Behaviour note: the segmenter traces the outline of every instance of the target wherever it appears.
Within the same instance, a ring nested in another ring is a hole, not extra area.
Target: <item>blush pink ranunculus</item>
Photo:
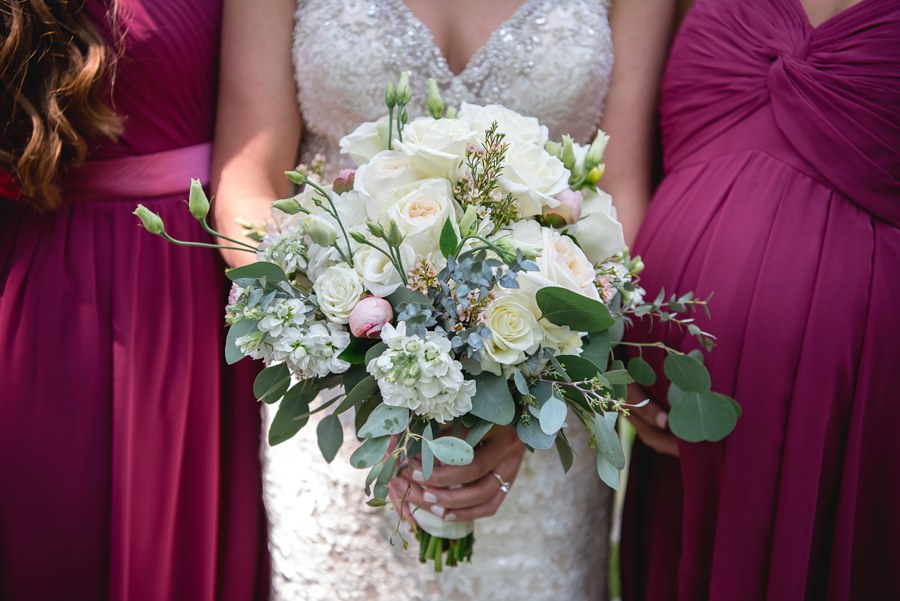
[[[379,338],[383,326],[391,321],[393,317],[393,312],[390,303],[385,299],[373,296],[368,296],[360,301],[349,314],[349,324],[351,332],[354,337],[374,339]]]

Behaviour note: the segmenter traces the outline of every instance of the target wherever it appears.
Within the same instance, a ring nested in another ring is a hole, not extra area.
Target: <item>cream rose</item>
[[[351,313],[365,293],[362,280],[355,270],[345,265],[337,265],[329,268],[315,281],[315,291],[319,306],[322,311],[330,321],[340,324],[347,324]]]
[[[489,129],[493,122],[497,122],[499,131],[504,134],[508,142],[521,142],[533,144],[542,147],[546,144],[549,136],[547,127],[540,124],[536,118],[524,116],[500,105],[493,105],[481,106],[463,103],[458,114],[458,120],[467,121],[472,129],[479,133],[482,139],[485,131]]]
[[[551,155],[542,148],[531,144],[513,143],[508,149],[499,180],[500,187],[514,195],[518,203],[520,216],[529,217],[541,214],[544,206],[556,207],[560,202],[553,197],[567,188],[570,173],[559,159]]]
[[[342,154],[348,154],[357,166],[363,165],[380,152],[387,148],[388,128],[388,117],[384,116],[376,121],[363,123],[353,132],[340,139],[339,146]]]
[[[511,238],[540,247],[544,250],[535,260],[539,270],[519,273],[517,279],[524,290],[527,286],[533,292],[542,287],[551,286],[562,287],[599,301],[599,292],[594,284],[595,272],[593,265],[572,239],[551,228],[542,227],[535,221],[526,220],[517,222],[511,226]]]
[[[403,143],[395,142],[395,147],[407,153],[422,178],[438,177],[456,181],[459,169],[465,158],[465,152],[468,144],[478,139],[478,134],[470,128],[467,122],[456,119],[435,119],[429,117],[416,119],[405,126],[403,132]]]
[[[382,212],[395,196],[396,190],[420,180],[418,173],[412,163],[409,156],[398,150],[380,152],[369,161],[358,169],[354,179],[354,190],[370,200],[366,205],[368,213],[370,219],[377,220]]]
[[[522,362],[539,347],[542,341],[542,331],[532,311],[527,306],[529,301],[521,294],[513,293],[496,299],[488,306],[483,314],[483,318],[491,333],[491,339],[485,339],[481,362],[481,368],[501,376],[502,366],[511,366]]]
[[[598,264],[625,248],[622,226],[616,217],[616,211],[610,195],[602,191],[594,191],[586,188],[582,190],[583,199],[581,219],[574,224],[568,227],[565,231],[575,237],[589,261],[594,264]]]
[[[390,295],[402,285],[401,276],[387,256],[372,247],[362,244],[354,253],[353,259],[356,272],[361,278],[365,287],[374,295],[380,297],[385,297]],[[403,267],[407,270],[415,263],[416,254],[410,245],[404,243],[399,246]],[[383,247],[384,242],[377,239],[374,243]]]
[[[390,219],[396,222],[401,232],[406,236],[405,240],[419,255],[426,255],[439,249],[439,242],[441,230],[447,218],[451,217],[454,224],[457,220],[457,214],[450,184],[446,179],[432,178],[414,184],[395,204],[391,205],[380,221],[386,226]]]

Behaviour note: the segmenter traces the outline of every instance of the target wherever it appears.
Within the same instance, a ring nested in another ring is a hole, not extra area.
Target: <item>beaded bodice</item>
[[[396,80],[401,71],[410,71],[414,95],[409,110],[411,117],[425,115],[426,79],[435,77],[447,105],[457,107],[464,101],[479,104],[499,103],[521,113],[537,117],[549,127],[552,138],[567,133],[583,143],[590,140],[599,124],[613,60],[605,0],[525,0],[510,18],[500,25],[460,73],[454,75],[428,29],[401,0],[300,0],[298,4],[293,53],[304,130],[301,152],[304,159],[321,152],[333,168],[338,166],[337,141],[363,122],[375,120],[387,112],[383,102],[385,84]]]

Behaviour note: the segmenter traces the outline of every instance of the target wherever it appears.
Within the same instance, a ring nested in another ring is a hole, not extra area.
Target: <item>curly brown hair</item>
[[[110,96],[115,53],[99,34],[83,10],[84,0],[0,0],[0,77],[4,90],[0,100],[0,113],[4,121],[0,145],[0,166],[16,178],[23,193],[37,210],[53,209],[60,202],[57,178],[65,168],[80,165],[84,160],[89,140],[99,137],[116,138],[121,131],[122,120],[111,107]],[[115,1],[107,17],[115,22]]]

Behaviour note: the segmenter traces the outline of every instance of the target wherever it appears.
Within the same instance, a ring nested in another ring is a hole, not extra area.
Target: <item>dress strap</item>
[[[189,188],[191,178],[199,179],[205,186],[209,182],[211,143],[204,143],[156,153],[110,159],[86,161],[83,166],[69,174],[62,176],[60,181],[64,200],[68,202],[76,202],[96,200],[130,200],[185,193]]]

